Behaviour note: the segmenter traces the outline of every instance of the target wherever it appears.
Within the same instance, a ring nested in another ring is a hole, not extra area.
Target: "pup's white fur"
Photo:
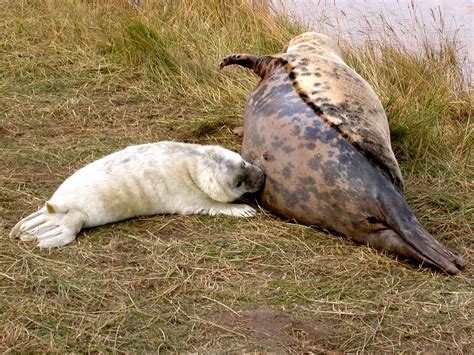
[[[56,247],[65,245],[73,241],[80,229],[118,221],[141,215],[166,214],[222,214],[239,217],[247,217],[255,215],[256,211],[250,206],[243,204],[229,204],[245,193],[258,191],[263,182],[263,172],[258,168],[245,162],[238,154],[217,146],[207,146],[170,142],[160,142],[144,145],[132,146],[104,157],[82,168],[64,181],[43,208],[20,221],[11,231],[10,236],[26,241],[37,240],[40,247]]]

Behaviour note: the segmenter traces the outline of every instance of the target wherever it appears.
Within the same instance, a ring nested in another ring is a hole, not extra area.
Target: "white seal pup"
[[[205,214],[214,215],[221,214],[238,217],[249,217],[255,215],[256,210],[246,204],[229,204],[244,194],[258,191],[264,180],[264,175],[261,169],[244,161],[239,154],[218,146],[190,144],[164,141],[155,143],[131,146],[102,158],[80,169],[63,182],[43,208],[18,222],[9,235],[24,241],[37,240],[40,248],[63,246],[73,241],[80,230],[85,227],[91,227],[119,221],[141,215],[168,214]]]

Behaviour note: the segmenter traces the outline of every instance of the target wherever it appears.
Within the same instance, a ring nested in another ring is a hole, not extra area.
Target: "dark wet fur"
[[[424,229],[408,206],[402,195],[386,175],[369,159],[350,143],[299,97],[282,64],[268,61],[266,56],[252,62],[250,55],[245,55],[245,65],[258,73],[265,74],[262,81],[250,96],[246,105],[242,154],[244,159],[262,168],[266,175],[266,181],[260,199],[263,206],[281,215],[305,224],[312,225],[339,233],[378,249],[412,258],[424,263],[435,266],[451,274],[456,274],[463,265],[462,260],[444,247]],[[263,70],[264,63],[273,64],[271,70]],[[227,64],[241,64],[235,58]]]

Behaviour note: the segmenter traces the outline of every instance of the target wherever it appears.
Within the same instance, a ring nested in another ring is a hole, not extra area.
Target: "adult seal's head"
[[[403,179],[390,143],[388,122],[380,101],[371,86],[344,61],[337,43],[325,35],[311,32],[298,36],[290,41],[284,52],[263,56],[248,54],[232,54],[223,59],[221,67],[236,64],[252,69],[262,80],[249,97],[245,108],[244,135],[241,153],[244,159],[262,167],[266,175],[266,180],[260,199],[262,205],[286,217],[344,235],[379,249],[411,257],[451,273],[458,273],[463,263],[461,259],[449,251],[428,233],[416,219],[403,197]]]

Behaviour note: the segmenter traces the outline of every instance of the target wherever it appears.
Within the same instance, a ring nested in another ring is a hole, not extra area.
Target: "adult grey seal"
[[[255,215],[256,210],[246,204],[230,204],[245,193],[254,193],[263,185],[264,175],[261,169],[244,161],[239,154],[218,146],[210,146],[162,141],[163,142],[131,146],[102,158],[80,169],[63,182],[43,208],[18,222],[9,235],[25,241],[37,240],[40,247],[56,247],[65,245],[73,241],[80,230],[85,227],[91,227],[119,221],[141,215],[168,214],[205,214],[214,215],[221,214],[238,217],[249,217]]]
[[[319,33],[309,32],[292,39],[285,52],[267,56],[259,56],[248,54],[233,54],[224,58],[220,67],[236,64],[252,69],[262,80],[249,97],[245,108],[244,135],[241,153],[244,159],[262,168],[267,176],[260,198],[263,206],[279,214],[305,224],[317,226],[388,252],[404,255],[437,267],[451,274],[458,273],[463,264],[461,259],[448,250],[425,230],[413,214],[402,195],[403,179],[391,147],[387,120],[379,99],[368,83],[344,62],[338,45],[328,37]]]

